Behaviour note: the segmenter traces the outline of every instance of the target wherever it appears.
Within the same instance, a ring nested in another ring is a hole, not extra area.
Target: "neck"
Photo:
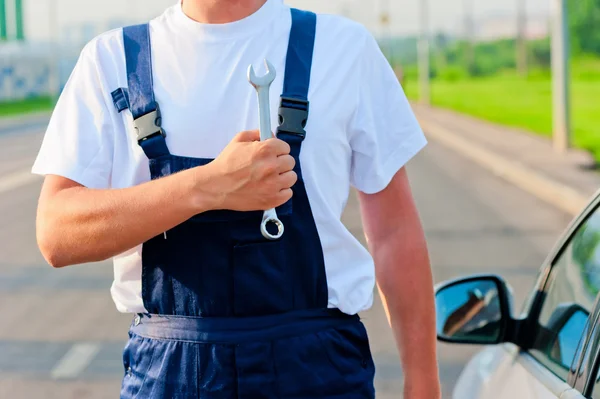
[[[184,13],[190,18],[201,23],[218,24],[234,22],[245,18],[251,15],[260,9],[265,4],[267,0],[182,0],[182,8]]]

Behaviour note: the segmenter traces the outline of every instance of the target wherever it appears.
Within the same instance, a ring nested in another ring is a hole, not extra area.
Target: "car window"
[[[538,320],[540,327],[535,337],[531,354],[549,369],[566,382],[569,370],[581,353],[583,342],[582,337],[586,336],[589,326],[588,320],[597,296],[600,291],[600,213],[597,209],[584,223],[580,225],[556,261],[551,273],[546,297]]]

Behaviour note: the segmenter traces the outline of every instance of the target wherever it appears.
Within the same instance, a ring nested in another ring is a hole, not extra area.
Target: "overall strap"
[[[282,135],[287,140],[302,142],[306,135],[305,127],[308,119],[309,109],[308,95],[310,84],[311,71],[316,31],[317,17],[314,13],[291,8],[292,21],[286,63],[283,91],[279,112],[279,118],[280,124],[277,131],[278,137]]]
[[[133,117],[133,123],[139,144],[149,159],[155,158],[169,154],[165,138],[166,134],[161,127],[162,120],[159,106],[154,97],[149,24],[142,24],[123,28],[123,35],[128,85],[128,90],[122,88],[115,90],[112,94],[113,100],[119,112],[125,109],[129,108]]]

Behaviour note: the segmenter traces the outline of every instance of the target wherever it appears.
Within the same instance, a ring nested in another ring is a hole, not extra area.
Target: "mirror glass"
[[[436,294],[437,333],[439,337],[449,340],[483,344],[496,344],[500,338],[502,323],[502,312],[497,281],[490,279],[482,279],[459,283],[441,289]]]

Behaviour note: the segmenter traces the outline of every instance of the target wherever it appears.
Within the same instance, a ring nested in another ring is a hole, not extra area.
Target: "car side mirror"
[[[510,305],[512,298],[509,287],[501,277],[493,275],[481,275],[456,280],[444,283],[436,288],[435,298],[436,304],[436,318],[438,340],[453,343],[482,344],[496,344],[504,341],[507,334],[508,327],[512,321]]]

